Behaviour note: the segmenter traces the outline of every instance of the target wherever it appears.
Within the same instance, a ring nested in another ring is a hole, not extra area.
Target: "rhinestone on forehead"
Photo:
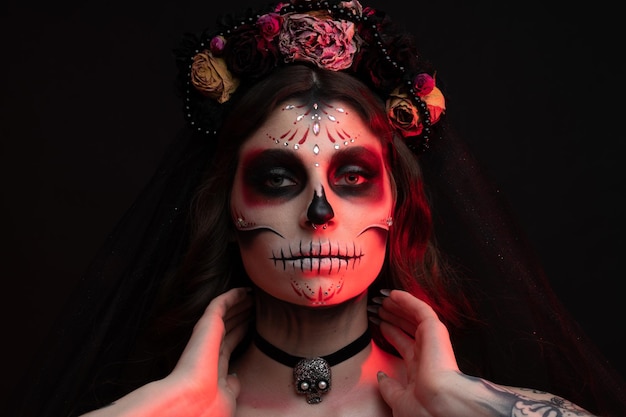
[[[326,121],[330,124],[324,124],[328,138],[334,145],[334,149],[339,149],[342,143],[345,147],[355,141],[355,137],[337,126],[340,122],[337,117],[339,114],[346,115],[349,113],[343,108],[325,104],[314,103],[307,108],[303,105],[297,105],[289,104],[282,108],[282,111],[300,110],[304,110],[304,112],[297,114],[294,123],[295,127],[277,136],[270,134],[267,135],[277,144],[282,144],[287,147],[293,144],[293,148],[297,150],[308,138],[311,132],[314,136],[318,136],[322,128],[322,122]],[[316,144],[312,151],[317,155],[319,152],[319,148]]]

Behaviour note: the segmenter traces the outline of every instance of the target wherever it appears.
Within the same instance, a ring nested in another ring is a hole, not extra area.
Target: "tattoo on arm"
[[[483,379],[465,375],[471,380],[480,382],[486,391],[482,405],[493,413],[494,417],[498,416],[515,417],[580,417],[584,416],[589,417],[593,415],[579,406],[563,398],[550,393],[532,389],[522,388],[511,389],[497,385]]]

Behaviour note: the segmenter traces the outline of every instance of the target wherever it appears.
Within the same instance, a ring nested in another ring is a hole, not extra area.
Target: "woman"
[[[295,3],[236,18],[221,31],[202,34],[180,51],[185,113],[192,129],[189,151],[180,156],[181,178],[169,179],[160,190],[165,195],[189,195],[200,173],[194,169],[215,154],[193,202],[193,222],[188,249],[183,232],[174,240],[167,221],[145,227],[160,229],[156,239],[142,242],[140,254],[118,289],[110,290],[110,283],[95,278],[89,289],[102,287],[112,296],[101,316],[108,321],[91,336],[86,358],[73,373],[91,386],[80,386],[80,396],[62,398],[78,413],[98,408],[88,415],[399,415],[583,415],[616,413],[624,403],[621,382],[588,353],[593,353],[531,265],[524,262],[516,235],[508,235],[508,223],[464,149],[445,126],[445,102],[432,70],[414,51],[411,38],[393,28],[385,14],[353,2]],[[163,202],[172,221],[185,223],[170,212],[186,208],[185,198]],[[108,270],[111,258],[94,268],[97,274]],[[167,185],[185,183],[186,191]],[[178,255],[186,253],[179,267]]]
[[[433,296],[449,298],[447,293],[438,293],[439,263],[430,240],[430,214],[417,165],[401,139],[391,134],[382,105],[354,78],[346,74],[293,65],[278,70],[255,86],[232,110],[232,117],[226,121],[217,155],[229,156],[219,160],[196,202],[197,225],[183,276],[195,278],[192,284],[206,288],[214,280],[220,291],[232,287],[223,277],[240,278],[241,272],[223,272],[223,267],[243,264],[254,290],[252,295],[241,289],[230,290],[215,299],[194,286],[176,293],[195,307],[200,294],[212,300],[173,372],[158,382],[144,387],[92,415],[120,415],[130,411],[148,415],[173,414],[182,415],[356,415],[465,415],[475,406],[477,415],[514,415],[528,410],[582,415],[585,411],[551,395],[518,391],[460,374],[444,327],[427,305],[403,292],[382,292],[390,297],[371,310],[377,314],[382,336],[389,340],[401,357],[375,343],[359,345],[325,374],[328,364],[295,365],[281,362],[290,355],[311,358],[328,355],[349,345],[367,331],[368,287],[401,288],[411,291],[433,289]],[[253,331],[255,340],[232,362],[231,353]],[[235,238],[242,258],[224,243]],[[468,393],[454,402],[444,392]],[[251,305],[255,305],[251,332],[248,323]],[[184,278],[176,276],[175,283],[182,283]],[[441,314],[452,313],[441,307]],[[180,396],[190,399],[181,404]]]

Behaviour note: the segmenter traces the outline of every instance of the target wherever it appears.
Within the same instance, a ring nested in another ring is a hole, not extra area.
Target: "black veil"
[[[508,385],[534,388],[560,395],[600,415],[617,416],[626,413],[626,387],[620,375],[613,369],[559,300],[550,285],[537,256],[511,212],[506,201],[465,142],[449,127],[444,127],[445,133],[420,160],[433,200],[436,233],[443,250],[466,276],[465,285],[482,324],[450,332],[461,371]]]
[[[161,280],[175,269],[186,248],[188,236],[187,223],[189,201],[207,166],[211,150],[206,141],[193,135],[181,134],[170,146],[154,175],[108,237],[77,285],[60,315],[56,326],[51,329],[46,339],[50,343],[16,387],[18,402],[13,397],[4,409],[16,407],[13,416],[62,416],[77,415],[103,405],[120,396],[122,388],[115,383],[147,317]]]

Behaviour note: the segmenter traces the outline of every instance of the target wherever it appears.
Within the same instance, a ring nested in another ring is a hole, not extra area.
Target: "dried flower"
[[[277,13],[269,13],[259,17],[256,24],[260,31],[261,35],[265,40],[270,41],[276,37],[280,31],[281,27],[283,23],[283,18]]]
[[[431,123],[433,124],[437,122],[442,114],[445,112],[445,99],[443,94],[440,89],[434,86],[431,92],[421,98],[427,105],[430,115]]]
[[[389,119],[394,127],[405,137],[417,136],[422,132],[423,126],[418,109],[414,103],[407,94],[402,92],[396,88],[389,96],[386,102],[386,108]],[[426,103],[429,111],[431,123],[436,123],[445,111],[445,100],[443,95],[437,87],[433,86],[430,93],[420,98]]]
[[[231,95],[237,88],[240,80],[233,78],[223,58],[215,57],[209,50],[204,50],[194,56],[191,71],[191,81],[194,87],[204,95],[213,99],[221,103],[228,101]]]
[[[357,43],[355,37],[355,28],[352,22],[340,20],[321,19],[310,14],[291,14],[286,20],[282,31],[279,36],[279,49],[284,58],[285,62],[303,61],[313,63],[319,67],[334,71],[338,71],[349,68],[352,64],[354,56],[357,51]]]
[[[209,47],[211,52],[214,56],[220,56],[224,49],[226,42],[225,38],[222,36],[216,36],[211,39]]]
[[[353,0],[349,1],[344,1],[340,2],[340,8],[344,9],[347,12],[357,16],[361,16],[363,12],[363,8],[360,2],[356,0]]]
[[[435,81],[433,77],[428,74],[424,73],[420,73],[414,78],[413,86],[415,90],[417,95],[421,97],[428,95],[432,91],[435,86]]]
[[[275,68],[279,60],[278,51],[275,43],[271,42],[264,38],[256,25],[244,25],[234,31],[225,47],[224,54],[228,68],[237,76],[242,78],[246,77],[252,79],[258,78],[263,76]]]
[[[445,111],[445,100],[441,91],[437,88],[433,70],[419,58],[414,38],[394,25],[386,13],[370,7],[363,8],[358,0],[325,0],[329,3],[314,3],[307,0],[286,0],[279,3],[268,12],[257,14],[249,12],[245,20],[231,18],[221,31],[201,40],[186,58],[192,57],[190,84],[208,100],[194,95],[188,99],[190,109],[186,116],[195,123],[197,128],[213,133],[221,120],[222,104],[228,101],[242,82],[249,82],[265,76],[278,66],[295,62],[309,63],[326,70],[350,72],[386,100],[387,115],[393,128],[406,138],[419,136],[422,144],[428,143],[428,132],[424,130],[424,118],[428,117],[431,125],[436,123]],[[421,102],[426,103],[427,115]]]
[[[395,89],[389,96],[386,102],[387,114],[390,121],[394,128],[398,130],[402,135],[403,137],[418,136],[422,131],[423,127],[418,110],[408,95],[399,91],[399,89]]]

